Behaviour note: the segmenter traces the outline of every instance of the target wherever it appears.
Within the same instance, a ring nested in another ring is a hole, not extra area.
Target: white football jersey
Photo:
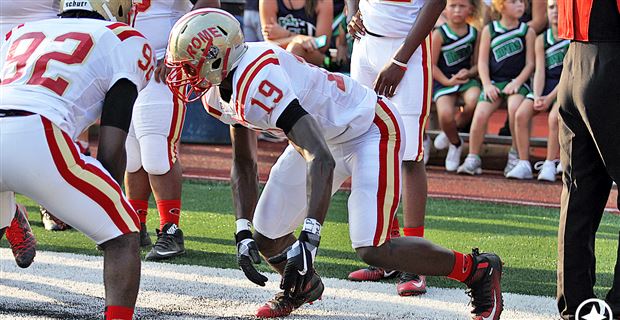
[[[156,52],[157,58],[159,60],[164,58],[170,32],[174,24],[185,14],[191,10],[193,4],[188,0],[133,0],[137,5],[138,14],[136,19],[135,28],[143,34],[144,34]]]
[[[370,89],[341,74],[330,73],[325,70],[306,63],[300,58],[276,46],[265,43],[247,43],[248,49],[241,59],[233,77],[233,91],[230,104],[220,100],[218,87],[211,88],[203,98],[203,102],[208,112],[228,124],[238,123],[253,129],[264,130],[277,130],[276,124],[279,117],[285,109],[294,99],[298,99],[301,106],[316,119],[327,142],[333,144],[348,141],[365,133],[370,127],[375,116],[376,94]]]
[[[360,0],[359,7],[365,28],[369,31],[373,33],[388,37],[406,37],[417,18],[420,11],[426,0]]]
[[[5,35],[14,27],[22,23],[30,22],[54,18],[59,14],[59,0],[30,0],[26,1],[12,0],[0,0],[0,30],[2,37],[2,41],[5,41]]]
[[[91,19],[51,19],[26,24],[11,31],[9,39],[3,44],[0,57],[0,109],[12,109],[23,110],[39,114],[47,118],[71,136],[75,138],[100,116],[104,99],[107,92],[119,79],[126,78],[135,84],[139,90],[145,87],[151,77],[155,64],[154,53],[144,36],[134,29],[125,24]]]

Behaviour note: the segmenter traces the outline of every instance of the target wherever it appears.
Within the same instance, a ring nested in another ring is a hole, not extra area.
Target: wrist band
[[[238,233],[241,231],[246,230],[251,231],[251,229],[252,225],[250,221],[246,219],[239,219],[237,220],[236,221],[236,233]]]
[[[407,64],[399,61],[392,57],[391,62],[394,64],[404,71],[408,70],[407,69]]]
[[[303,226],[302,231],[304,231],[320,236],[321,226],[321,225],[316,219],[312,218],[305,218]]]

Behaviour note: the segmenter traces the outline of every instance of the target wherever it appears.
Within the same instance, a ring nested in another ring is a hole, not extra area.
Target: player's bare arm
[[[119,79],[111,88],[106,95],[102,109],[101,120],[99,135],[99,145],[97,154],[97,158],[119,184],[122,184],[126,163],[125,143],[131,120],[134,102],[137,98],[138,92],[136,85],[126,79]]]
[[[286,260],[286,264],[280,286],[284,291],[286,295],[295,296],[302,292],[314,275],[313,266],[320,241],[320,231],[328,209],[330,200],[335,162],[318,125],[315,119],[304,110],[295,98],[278,119],[278,127],[282,128],[292,144],[307,162],[307,217],[304,222],[302,230],[296,242],[284,252],[269,259],[270,263],[280,263]]]
[[[389,97],[393,96],[398,85],[402,79],[407,69],[406,65],[413,54],[424,40],[431,32],[438,18],[446,5],[446,0],[431,0],[424,3],[419,15],[408,34],[403,45],[398,49],[393,58],[383,69],[376,78],[374,88],[377,93]]]
[[[235,237],[237,249],[237,261],[239,266],[249,280],[260,286],[265,286],[267,278],[258,272],[253,265],[261,262],[258,247],[252,236],[251,223],[258,199],[259,192],[258,183],[257,158],[257,139],[256,132],[245,127],[239,126],[231,126],[230,131],[232,146],[232,153],[233,163],[231,173],[231,183],[233,195],[233,203],[237,220],[236,221],[236,232]]]

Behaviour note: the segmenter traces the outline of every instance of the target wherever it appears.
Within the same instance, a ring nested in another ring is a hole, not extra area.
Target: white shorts
[[[390,100],[396,107],[403,119],[407,140],[403,161],[421,161],[423,157],[423,133],[430,110],[432,97],[432,70],[430,37],[427,37],[420,47],[415,51],[407,64],[408,69],[396,90],[396,94]],[[398,38],[378,37],[367,35],[354,43],[351,61],[351,77],[362,84],[372,88],[379,73],[382,69],[392,58],[395,53],[404,42],[405,38]]]
[[[0,156],[0,191],[3,202],[9,197],[14,204],[13,192],[25,195],[46,208],[61,220],[82,232],[98,244],[108,241],[124,234],[139,231],[139,218],[127,200],[118,184],[95,158],[81,154],[77,146],[68,135],[47,119],[38,115],[0,118],[0,148],[2,152]],[[2,223],[14,216],[15,207],[12,203],[10,207],[2,205],[0,214]]]
[[[147,172],[154,174],[166,174],[177,160],[177,145],[180,138],[185,116],[185,105],[181,100],[176,98],[166,85],[152,80],[139,94],[134,107],[131,124],[127,139],[127,171],[134,172],[144,167]]]
[[[349,230],[353,248],[379,246],[389,239],[391,226],[399,202],[401,186],[401,165],[405,137],[401,135],[403,122],[388,102],[381,101],[377,104],[374,122],[366,133],[348,142],[329,146],[336,163],[332,189],[332,194],[336,192],[344,181],[352,177],[351,193],[348,200]],[[259,199],[253,221],[256,231],[271,239],[277,239],[293,232],[302,222],[307,215],[306,208],[307,203],[306,180],[306,162],[294,148],[289,145],[273,167],[266,185]]]

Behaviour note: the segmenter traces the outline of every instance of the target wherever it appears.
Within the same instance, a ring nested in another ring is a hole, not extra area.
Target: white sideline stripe
[[[141,290],[138,300],[137,314],[147,319],[213,319],[225,316],[251,320],[256,309],[278,292],[278,276],[268,273],[269,281],[264,289],[247,281],[241,271],[233,269],[222,269],[198,266],[143,262]],[[0,249],[0,319],[53,319],[26,312],[36,309],[42,314],[75,318],[92,318],[98,316],[103,307],[102,257],[39,251],[32,266],[26,270],[18,268],[9,249]],[[398,297],[393,283],[352,282],[338,279],[323,278],[326,288],[322,300],[311,306],[304,306],[287,319],[427,319],[440,320],[469,319],[468,298],[462,289],[448,289],[430,288],[427,294],[421,297]],[[505,307],[501,319],[557,319],[554,298],[531,296],[504,293]],[[21,314],[7,314],[6,310],[18,310]]]

